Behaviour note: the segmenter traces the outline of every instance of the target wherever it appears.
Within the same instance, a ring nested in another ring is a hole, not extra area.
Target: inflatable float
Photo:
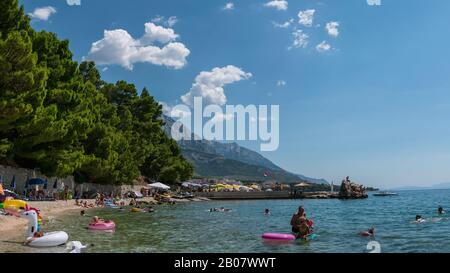
[[[96,224],[89,224],[88,228],[91,230],[100,230],[105,231],[110,230],[114,230],[116,226],[114,222],[112,221],[106,221],[104,222],[100,222]]]
[[[296,236],[291,234],[272,233],[264,233],[262,236],[263,239],[269,240],[286,241],[292,241],[296,240]]]
[[[25,210],[29,209],[26,202],[22,200],[17,200],[11,199],[9,200],[5,200],[3,204],[3,208],[6,209],[21,210],[19,209]]]
[[[27,245],[33,247],[54,247],[59,246],[65,244],[68,240],[68,235],[66,232],[62,231],[53,232],[45,233],[40,237],[36,237],[34,236],[38,229],[38,216],[36,211],[30,210],[31,211],[26,211],[22,213],[22,217],[28,220],[29,225],[27,231]]]
[[[262,236],[262,238],[266,240],[277,241],[283,241],[285,242],[294,241],[298,239],[305,241],[310,241],[316,238],[318,236],[314,233],[313,233],[309,235],[304,239],[297,238],[295,235],[291,234],[271,233],[264,233]]]

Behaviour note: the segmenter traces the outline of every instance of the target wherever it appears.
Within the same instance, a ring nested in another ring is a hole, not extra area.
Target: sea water
[[[401,191],[398,196],[386,197],[375,197],[370,194],[369,198],[364,200],[273,200],[192,202],[174,205],[156,206],[155,213],[132,213],[128,210],[106,209],[87,210],[87,214],[113,220],[117,226],[115,232],[88,231],[86,228],[91,218],[77,214],[55,219],[45,226],[45,231],[64,230],[69,234],[70,239],[91,245],[86,252],[117,252],[172,253],[183,252],[206,253],[210,252],[229,253],[270,253],[274,252],[289,253],[361,253],[368,252],[367,247],[370,242],[375,241],[379,244],[381,252],[450,252],[450,215],[438,216],[437,209],[440,205],[450,210],[450,190],[429,190],[425,191]],[[317,237],[311,242],[300,242],[280,244],[263,241],[260,236],[265,232],[290,233],[290,219],[300,205],[304,205],[308,218],[314,220]],[[367,238],[359,236],[359,232],[374,226],[376,230],[376,238]],[[209,212],[209,208],[224,207],[232,209],[232,212]],[[427,221],[421,224],[414,224],[416,214],[422,215]],[[266,208],[271,210],[270,216],[263,213]],[[64,250],[57,247],[56,252]]]

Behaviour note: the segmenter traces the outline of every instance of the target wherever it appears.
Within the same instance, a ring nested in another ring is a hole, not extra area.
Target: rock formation
[[[339,194],[339,199],[363,199],[368,198],[368,195],[366,194],[366,190],[364,186],[352,182],[348,180],[347,180],[342,181],[342,182]]]

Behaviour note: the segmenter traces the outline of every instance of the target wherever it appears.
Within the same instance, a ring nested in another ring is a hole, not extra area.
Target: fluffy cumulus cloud
[[[234,10],[235,6],[234,7],[234,3],[230,2],[226,4],[223,8],[223,10]]]
[[[329,51],[331,49],[331,45],[329,44],[325,41],[322,42],[316,46],[316,50],[321,53],[323,53]]]
[[[329,35],[333,37],[338,37],[339,35],[339,31],[338,26],[339,28],[339,23],[337,22],[330,22],[326,24],[326,29]]]
[[[292,34],[294,38],[294,40],[292,46],[289,48],[305,48],[308,44],[309,40],[309,36],[302,31],[304,30],[295,30]]]
[[[180,36],[178,35],[177,35],[173,29],[169,28],[165,28],[161,26],[158,26],[153,23],[150,22],[145,24],[145,33],[141,39],[139,40],[143,44],[150,44],[155,42],[159,42],[164,44],[167,43],[174,41]]]
[[[79,5],[77,6],[81,5],[81,0],[66,0],[67,4],[71,6],[75,5]]]
[[[239,68],[232,65],[229,65],[221,68],[217,67],[209,71],[203,71],[197,76],[189,92],[182,96],[181,99],[185,104],[191,106],[193,105],[194,97],[203,97],[203,104],[210,104],[225,105],[227,100],[224,89],[225,85],[230,84],[251,78],[252,74],[246,72]]]
[[[288,2],[284,0],[274,0],[266,3],[263,5],[266,7],[274,8],[278,10],[287,10],[288,8]]]
[[[56,13],[57,11],[54,7],[50,6],[45,6],[47,7],[42,7],[36,8],[33,12],[28,14],[31,18],[39,20],[46,21],[49,19],[51,15]]]
[[[311,27],[313,24],[315,11],[314,9],[310,9],[308,10],[300,11],[298,14],[299,20],[299,24],[303,25],[304,26]]]
[[[182,69],[187,63],[186,59],[190,54],[189,49],[182,43],[174,41],[179,37],[173,29],[161,27],[150,22],[145,24],[145,34],[139,39],[133,38],[126,30],[120,29],[104,31],[104,37],[100,40],[93,43],[87,58],[94,61],[100,65],[119,65],[127,69],[132,70],[135,63],[147,63],[164,66],[176,69]],[[156,42],[163,44],[162,46],[153,45]]]

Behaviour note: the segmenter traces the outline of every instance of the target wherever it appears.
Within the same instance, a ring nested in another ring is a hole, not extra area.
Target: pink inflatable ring
[[[296,236],[291,234],[270,233],[264,233],[262,236],[263,239],[270,240],[287,241],[292,241],[296,240]]]
[[[115,223],[112,221],[104,221],[106,222],[101,222],[94,224],[89,224],[89,229],[94,230],[114,230],[115,228]]]

